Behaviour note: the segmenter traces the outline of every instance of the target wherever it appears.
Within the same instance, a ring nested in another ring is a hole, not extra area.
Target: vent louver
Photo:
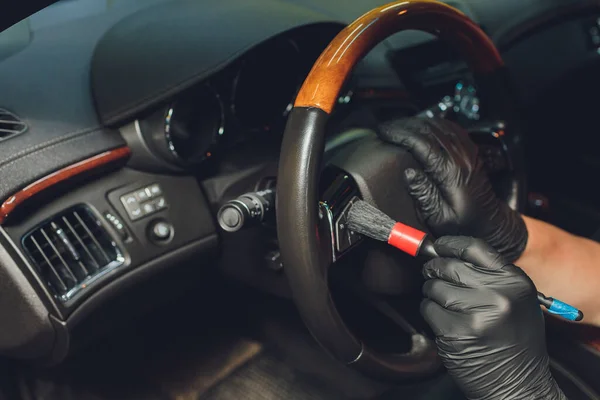
[[[4,109],[0,109],[0,141],[4,140],[22,133],[26,131],[28,127],[24,122],[19,119],[16,115]]]
[[[39,275],[54,295],[63,302],[72,298],[79,292],[93,282],[124,263],[124,258],[122,252],[97,218],[87,206],[79,205],[63,212],[44,223],[31,232],[24,236],[22,243],[24,248],[33,262]]]

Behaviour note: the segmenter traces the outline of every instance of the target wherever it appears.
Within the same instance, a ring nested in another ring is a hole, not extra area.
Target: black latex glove
[[[423,288],[425,299],[421,306],[422,315],[434,331],[439,354],[447,370],[469,399],[501,400],[532,399],[557,400],[566,398],[551,375],[546,345],[543,313],[538,303],[535,286],[526,274],[519,268],[511,264],[501,255],[482,240],[466,237],[444,237],[437,240],[434,246],[440,257],[425,263],[423,274],[427,280]]]
[[[419,214],[435,236],[454,235],[463,235],[481,238],[498,250],[510,261],[516,261],[525,249],[528,235],[523,219],[504,202],[497,198],[489,181],[483,164],[478,155],[478,148],[470,139],[466,131],[454,123],[440,119],[411,118],[389,122],[380,126],[380,136],[383,140],[406,148],[422,166],[423,170],[406,169],[405,174],[410,193],[415,200]]]

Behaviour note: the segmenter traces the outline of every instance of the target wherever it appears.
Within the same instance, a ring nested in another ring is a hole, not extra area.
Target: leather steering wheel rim
[[[479,27],[461,12],[445,4],[431,0],[410,0],[391,3],[368,12],[340,32],[323,52],[314,65],[299,92],[285,130],[279,164],[277,195],[277,226],[281,254],[294,300],[307,327],[316,340],[334,357],[368,375],[381,379],[397,379],[424,376],[435,372],[441,364],[432,340],[415,333],[412,338],[412,349],[407,354],[383,354],[370,349],[352,334],[341,318],[330,296],[326,271],[331,261],[331,238],[320,230],[320,217],[318,185],[324,149],[326,122],[335,105],[342,86],[357,62],[374,46],[392,34],[406,29],[426,31],[448,41],[461,53],[473,72],[482,95],[481,100],[498,111],[506,121],[513,113],[502,60],[493,43]]]

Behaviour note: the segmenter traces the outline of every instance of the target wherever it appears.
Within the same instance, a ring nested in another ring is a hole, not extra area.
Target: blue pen
[[[538,291],[537,295],[539,303],[543,305],[548,311],[550,313],[571,321],[581,321],[583,318],[583,313],[576,308],[559,300],[555,299],[551,297],[547,297]]]

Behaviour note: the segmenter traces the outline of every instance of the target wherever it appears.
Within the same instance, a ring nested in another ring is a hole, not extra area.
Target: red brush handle
[[[388,239],[388,244],[389,244],[410,255],[414,256],[418,255],[422,244],[427,235],[426,233],[397,221],[393,228]]]

